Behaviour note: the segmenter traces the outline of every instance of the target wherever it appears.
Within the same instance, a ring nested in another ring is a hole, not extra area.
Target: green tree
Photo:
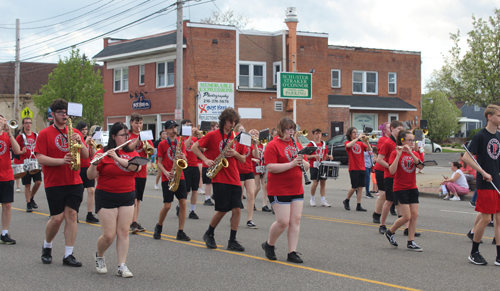
[[[429,138],[434,142],[438,143],[456,133],[460,128],[458,121],[461,115],[461,112],[452,101],[450,101],[444,92],[436,91],[431,91],[423,97],[422,112],[422,119],[427,120],[428,122]],[[432,98],[432,104],[430,103]]]
[[[58,65],[49,76],[48,84],[44,85],[40,91],[40,94],[33,96],[35,106],[39,109],[39,112],[44,114],[45,118],[48,118],[48,109],[53,100],[60,98],[70,102],[81,103],[83,106],[83,116],[75,119],[74,124],[80,120],[84,120],[89,126],[102,124],[103,120],[103,96],[105,91],[99,69],[95,69],[95,61],[91,61],[87,60],[86,56],[80,54],[78,49],[73,49],[69,58],[67,57],[63,60],[60,59]]]
[[[500,104],[500,9],[494,9],[494,15],[489,17],[488,21],[472,16],[473,31],[469,31],[467,41],[468,49],[463,55],[459,45],[460,39],[460,30],[455,34],[450,34],[450,38],[455,43],[445,60],[445,64],[440,70],[435,71],[431,79],[427,84],[427,90],[437,90],[445,92],[447,95],[457,101],[464,101],[468,105],[475,105],[484,106],[488,104]]]
[[[250,21],[249,18],[241,14],[235,15],[233,10],[229,9],[224,12],[220,11],[212,11],[212,15],[206,18],[201,19],[200,22],[205,23],[215,24],[228,25],[232,25],[242,29],[246,28]]]

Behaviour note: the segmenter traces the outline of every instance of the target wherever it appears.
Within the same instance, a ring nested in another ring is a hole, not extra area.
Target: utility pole
[[[16,18],[16,46],[15,67],[15,73],[14,104],[14,114],[13,119],[18,119],[18,109],[20,85],[20,20]]]
[[[176,52],[176,111],[180,110],[181,116],[177,121],[180,125],[180,122],[184,116],[183,115],[183,0],[177,0],[177,29]]]

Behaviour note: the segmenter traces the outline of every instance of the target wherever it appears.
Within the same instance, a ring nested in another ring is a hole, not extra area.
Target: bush
[[[476,133],[480,131],[483,128],[479,128],[477,129],[471,130],[468,137],[467,138],[468,141],[472,140],[472,139]]]

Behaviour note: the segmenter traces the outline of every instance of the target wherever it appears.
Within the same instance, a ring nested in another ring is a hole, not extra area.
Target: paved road
[[[127,264],[135,276],[129,280],[115,276],[116,254],[114,243],[105,255],[110,274],[100,275],[96,273],[93,260],[97,239],[101,231],[99,226],[80,222],[74,255],[84,263],[82,268],[63,267],[61,262],[64,251],[63,229],[54,241],[53,265],[44,265],[39,261],[48,211],[43,190],[37,196],[39,212],[25,213],[22,193],[16,193],[11,226],[11,236],[19,241],[17,245],[0,245],[1,277],[1,290],[61,290],[76,289],[103,290],[274,290],[384,290],[396,288],[429,290],[478,289],[498,289],[498,268],[493,265],[497,251],[492,244],[493,228],[487,229],[481,251],[488,262],[489,266],[474,266],[466,260],[472,246],[465,234],[472,224],[476,212],[465,202],[452,202],[427,196],[421,198],[418,229],[423,235],[415,241],[425,250],[421,253],[407,252],[402,231],[398,231],[396,238],[401,247],[393,249],[384,236],[377,233],[378,226],[371,222],[371,213],[374,208],[375,199],[363,199],[363,206],[370,211],[364,213],[343,210],[341,203],[347,192],[339,187],[345,183],[346,174],[342,168],[340,180],[328,180],[327,197],[333,208],[313,207],[308,206],[309,187],[305,188],[307,200],[304,207],[298,251],[303,254],[304,264],[286,263],[287,244],[285,234],[277,241],[277,261],[267,261],[260,245],[266,238],[274,217],[271,213],[257,212],[253,217],[259,229],[247,229],[244,225],[247,210],[243,210],[238,239],[247,249],[242,253],[225,251],[229,234],[229,216],[225,217],[216,230],[217,250],[205,249],[202,236],[213,213],[213,207],[202,206],[203,196],[199,196],[196,210],[201,220],[187,220],[185,231],[192,239],[191,243],[175,241],[177,221],[174,213],[169,213],[165,223],[163,240],[152,240],[152,233],[161,205],[161,191],[153,189],[152,175],[148,180],[145,200],[141,206],[140,221],[147,229],[146,233],[130,236],[130,248]],[[395,218],[391,216],[387,222],[392,223]],[[87,209],[84,202],[81,209]],[[84,212],[79,217],[84,220]]]

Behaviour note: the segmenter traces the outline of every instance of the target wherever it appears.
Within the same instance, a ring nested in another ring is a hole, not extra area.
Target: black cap
[[[173,126],[180,126],[173,120],[169,120],[165,122],[164,125],[165,129],[168,129],[172,127]]]

